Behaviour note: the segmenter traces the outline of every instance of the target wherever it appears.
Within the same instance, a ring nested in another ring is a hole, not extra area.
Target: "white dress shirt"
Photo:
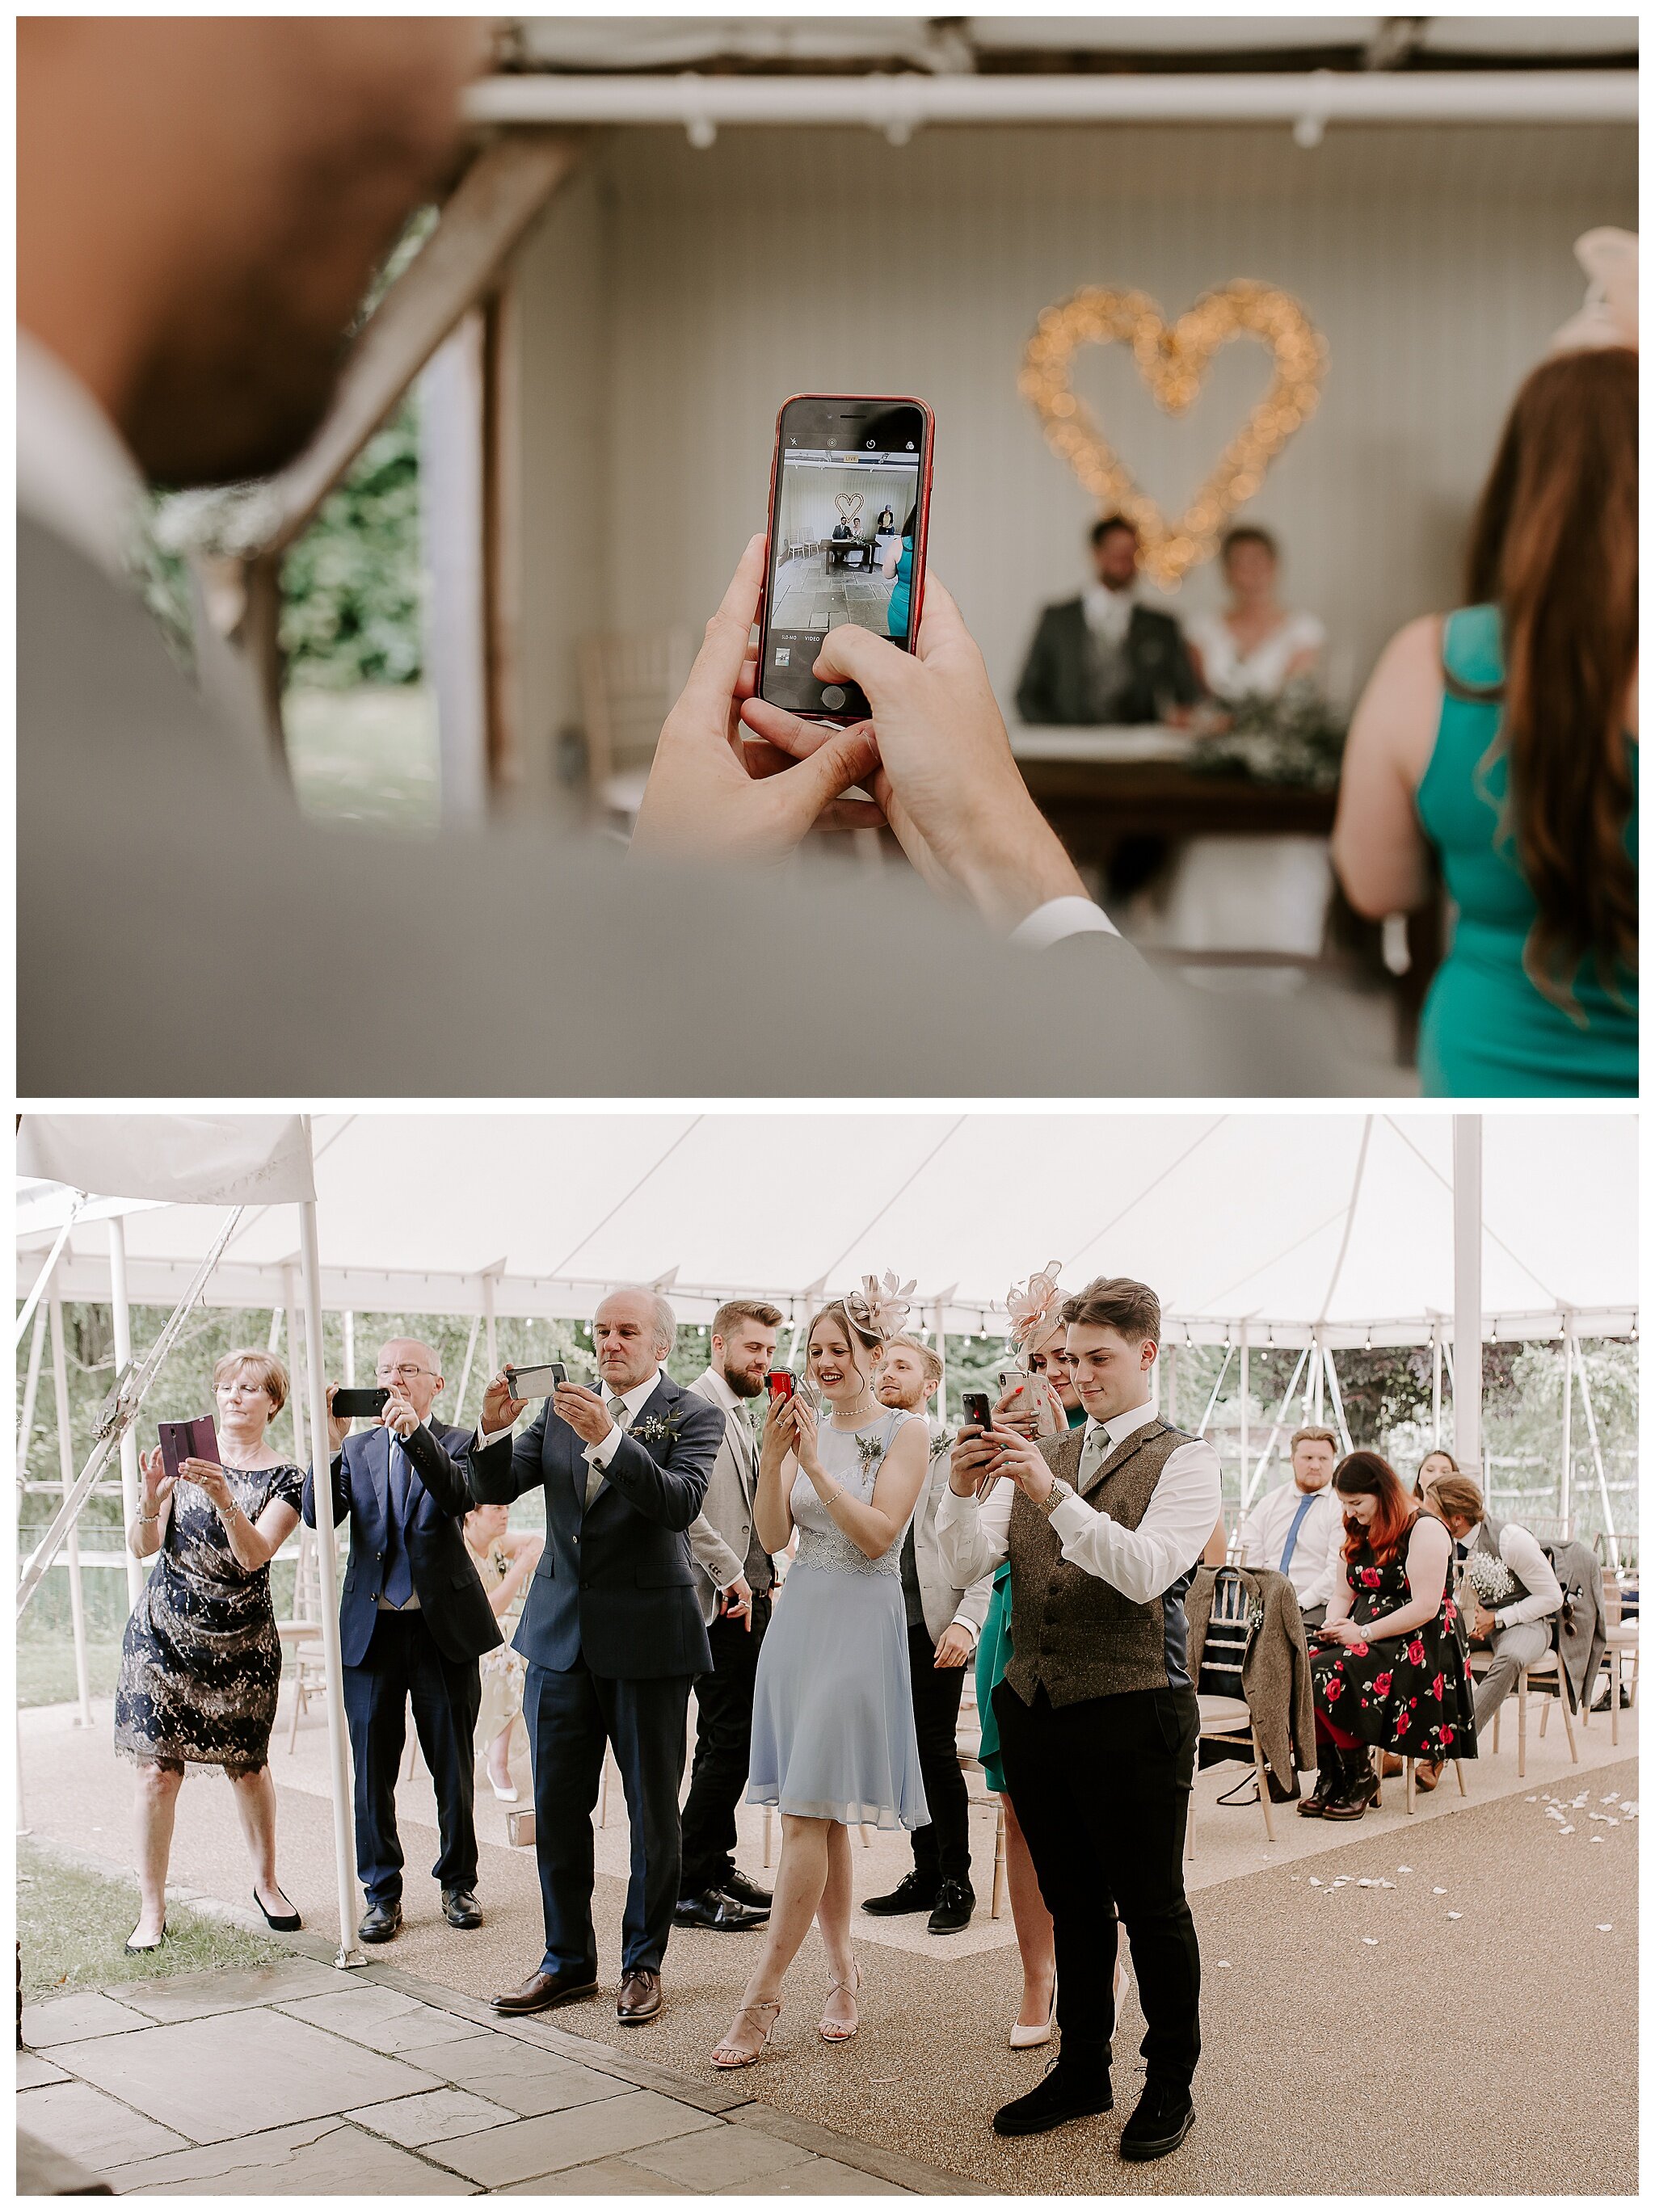
[[[1132,1602],[1147,1603],[1194,1569],[1220,1518],[1221,1496],[1219,1458],[1212,1443],[1197,1438],[1178,1446],[1169,1455],[1139,1527],[1129,1530],[1076,1494],[1060,1501],[1050,1516],[1065,1559],[1116,1588]],[[957,1586],[965,1587],[997,1568],[1007,1554],[1014,1484],[1002,1478],[983,1505],[947,1488],[938,1507],[936,1528],[942,1554]],[[1099,1425],[1087,1419],[1081,1455],[1101,1425],[1104,1456],[1158,1414],[1156,1406],[1147,1402]]]
[[[1343,1542],[1343,1510],[1330,1480],[1312,1498],[1299,1531],[1287,1572],[1303,1611],[1329,1603],[1344,1581]],[[1306,1494],[1291,1480],[1258,1501],[1240,1525],[1236,1540],[1244,1566],[1280,1571],[1281,1557],[1294,1518]]]
[[[1494,1616],[1497,1627],[1503,1629],[1547,1619],[1562,1608],[1563,1593],[1554,1570],[1530,1530],[1512,1522],[1502,1527],[1499,1539],[1499,1554],[1503,1563],[1524,1587],[1527,1595],[1495,1609]]]
[[[600,1470],[607,1468],[618,1448],[622,1434],[633,1424],[660,1383],[662,1370],[657,1366],[645,1381],[623,1395],[621,1401],[625,1412],[621,1422],[613,1425],[600,1443],[587,1446],[582,1455],[588,1466]],[[479,1451],[510,1433],[510,1429],[485,1432],[479,1424],[477,1445]],[[600,1382],[598,1392],[606,1407],[612,1393]]]
[[[1089,588],[1082,596],[1082,611],[1089,631],[1100,644],[1117,647],[1124,642],[1136,602],[1135,585],[1122,590],[1113,590],[1100,582]]]

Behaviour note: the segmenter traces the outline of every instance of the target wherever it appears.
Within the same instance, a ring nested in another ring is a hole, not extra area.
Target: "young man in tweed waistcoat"
[[[1085,1428],[1034,1443],[1007,1428],[962,1433],[935,1525],[943,1557],[957,1581],[970,1583],[1011,1558],[1013,1656],[994,1698],[1007,1781],[1055,1927],[1060,2057],[1036,2089],[995,2114],[997,2132],[1030,2135],[1112,2108],[1110,2072],[1117,1915],[1129,1937],[1146,2021],[1147,2087],[1120,2140],[1123,2159],[1160,2158],[1182,2143],[1194,2119],[1190,2086],[1199,2051],[1199,1958],[1183,1881],[1183,1847],[1198,1731],[1197,1702],[1186,1658],[1183,1593],[1220,1515],[1217,1453],[1159,1419],[1153,1398],[1161,1313],[1155,1292],[1129,1278],[1098,1279],[1064,1304],[1068,1351],[1087,1419]]]

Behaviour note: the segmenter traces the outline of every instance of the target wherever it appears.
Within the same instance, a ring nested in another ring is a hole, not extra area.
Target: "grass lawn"
[[[342,691],[296,686],[283,696],[283,714],[289,761],[301,807],[319,818],[391,832],[429,834],[437,827],[440,805],[440,774],[434,696],[427,686],[364,686]]]
[[[73,1641],[67,1635],[20,1638],[17,1648],[16,1700],[20,1709],[72,1702],[77,1695]],[[90,1694],[94,1698],[111,1698],[115,1693],[121,1647],[119,1638],[113,1641],[96,1641],[88,1637],[88,1669]]]
[[[23,1997],[28,2002],[76,1989],[174,1976],[228,1966],[258,1966],[292,1958],[292,1952],[274,1942],[172,1905],[168,1909],[167,1940],[156,1952],[134,1957],[126,1956],[122,1948],[137,1918],[137,1883],[108,1880],[66,1864],[25,1838],[19,1838],[17,1863],[18,1931]]]

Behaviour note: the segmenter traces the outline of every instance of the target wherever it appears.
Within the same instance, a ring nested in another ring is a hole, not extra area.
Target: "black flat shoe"
[[[286,1914],[274,1915],[265,1906],[255,1888],[253,1894],[255,1902],[271,1930],[284,1933],[298,1931],[303,1924],[299,1912],[290,1911]]]
[[[459,1929],[474,1929],[483,1925],[483,1917],[474,1893],[470,1889],[444,1888],[441,1893],[442,1908],[448,1924]]]
[[[768,1912],[773,1902],[772,1893],[763,1888],[738,1868],[711,1885],[727,1897],[734,1899],[739,1904]]]
[[[744,1932],[766,1924],[770,1907],[756,1908],[741,1902],[731,1894],[715,1887],[679,1900],[673,1913],[673,1924],[681,1927],[698,1927],[722,1932]]]
[[[1125,2125],[1120,2144],[1120,2157],[1129,2162],[1146,2162],[1168,2154],[1182,2143],[1192,2127],[1196,2113],[1188,2087],[1147,2084],[1137,2106]]]
[[[370,1903],[359,1925],[358,1935],[362,1942],[371,1944],[388,1942],[397,1935],[403,1924],[403,1910],[399,1899],[386,1903]]]
[[[928,1932],[937,1936],[958,1932],[970,1925],[975,1905],[975,1893],[964,1882],[946,1880],[940,1886],[934,1907],[928,1922]]]
[[[134,1956],[148,1955],[158,1950],[167,1939],[167,1930],[164,1919],[160,1933],[154,1942],[146,1944],[136,1944],[130,1940],[124,1944],[124,1951],[126,1955]]]
[[[1112,2110],[1112,2090],[1108,2071],[1082,2073],[1079,2067],[1065,2067],[1061,2058],[1054,2062],[1034,2090],[1001,2107],[994,2116],[993,2128],[1000,2136],[1021,2136],[1048,2131],[1077,2118],[1097,2116]]]
[[[937,1905],[940,1884],[924,1881],[917,1873],[910,1873],[891,1893],[863,1900],[861,1910],[875,1916],[892,1916],[912,1912],[931,1912]]]

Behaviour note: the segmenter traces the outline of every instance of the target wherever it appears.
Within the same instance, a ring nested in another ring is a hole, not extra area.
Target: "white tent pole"
[[[15,1325],[15,1344],[20,1344],[52,1278],[58,1259],[67,1242],[75,1222],[85,1201],[86,1194],[76,1193],[68,1217],[63,1224],[45,1262],[17,1315]]]
[[[940,1427],[946,1427],[947,1418],[947,1368],[944,1304],[939,1300],[934,1310],[934,1347],[943,1371],[937,1388],[936,1418]]]
[[[1249,1508],[1254,1492],[1268,1465],[1285,1421],[1303,1370],[1310,1354],[1307,1347],[1301,1351],[1287,1385],[1264,1449],[1256,1465],[1245,1482],[1241,1504],[1243,1513]]]
[[[1239,1438],[1239,1467],[1240,1486],[1244,1488],[1250,1460],[1250,1341],[1248,1323],[1244,1320],[1240,1326],[1239,1389],[1240,1393]]]
[[[1226,1345],[1224,1358],[1218,1377],[1214,1386],[1196,1432],[1198,1437],[1204,1437],[1217,1402],[1220,1392],[1227,1372],[1235,1347]]]
[[[482,1278],[483,1305],[486,1364],[490,1379],[499,1372],[495,1305],[496,1283],[493,1274],[486,1274]]]
[[[1306,1382],[1307,1413],[1310,1419],[1319,1424],[1324,1420],[1323,1387],[1325,1353],[1318,1332],[1311,1355]]]
[[[1323,1364],[1337,1431],[1342,1439],[1344,1451],[1348,1454],[1354,1449],[1346,1416],[1332,1352],[1323,1348]]]
[[[283,1317],[283,1307],[278,1304],[272,1307],[271,1326],[268,1335],[267,1348],[271,1354],[276,1354],[282,1340]]]
[[[327,1693],[327,1711],[339,1929],[335,1968],[367,1966],[366,1957],[351,1943],[357,1917],[350,1773],[343,1688],[332,1504],[332,1485],[325,1380],[315,1200],[300,1202],[301,1257],[310,1427],[315,1442],[313,1494],[317,1522],[320,1616]]]
[[[355,1315],[353,1310],[348,1308],[343,1313],[344,1377],[346,1387],[355,1389],[356,1381],[356,1364]]]
[[[47,1316],[46,1306],[37,1305],[20,1413],[17,1452],[18,1478],[20,1484],[27,1480],[27,1455],[33,1431]]]
[[[286,1310],[287,1357],[290,1382],[289,1405],[294,1431],[295,1459],[299,1464],[305,1464],[310,1455],[305,1407],[305,1391],[301,1384],[301,1366],[303,1343],[300,1325],[297,1284],[294,1269],[289,1266],[283,1270]]]
[[[1579,1389],[1597,1480],[1612,1569],[1618,1579],[1622,1565],[1618,1540],[1606,1477],[1606,1473],[1590,1389],[1583,1348],[1577,1339],[1574,1349],[1579,1369]]]
[[[1560,1485],[1559,1510],[1567,1538],[1570,1532],[1568,1526],[1573,1509],[1572,1436],[1575,1325],[1572,1315],[1565,1317],[1565,1372],[1563,1382],[1563,1424]]]
[[[1433,1449],[1440,1446],[1442,1433],[1443,1346],[1441,1322],[1438,1321],[1433,1323],[1432,1346],[1433,1375],[1432,1398],[1432,1442]]]
[[[65,1501],[69,1497],[75,1480],[75,1469],[61,1298],[54,1290],[49,1296],[49,1308],[61,1486]],[[77,1533],[71,1522],[64,1543],[70,1597],[71,1620],[80,1726],[91,1726],[91,1719],[83,1595]]]
[[[453,1409],[452,1418],[455,1426],[462,1426],[462,1411],[472,1371],[482,1317],[478,1315],[472,1317],[458,1391]]]
[[[1478,1115],[1457,1115],[1453,1117],[1454,1299],[1455,1381],[1454,1411],[1456,1455],[1463,1470],[1474,1474],[1482,1468],[1482,1121]]]
[[[118,1213],[109,1218],[109,1261],[113,1348],[118,1374],[125,1369],[132,1358],[131,1318],[127,1286],[126,1249],[124,1220]],[[123,1431],[120,1440],[120,1481],[124,1520],[129,1525],[138,1511],[139,1496],[138,1449],[137,1436],[130,1425]],[[129,1612],[137,1606],[144,1587],[144,1570],[128,1547],[125,1560]]]

